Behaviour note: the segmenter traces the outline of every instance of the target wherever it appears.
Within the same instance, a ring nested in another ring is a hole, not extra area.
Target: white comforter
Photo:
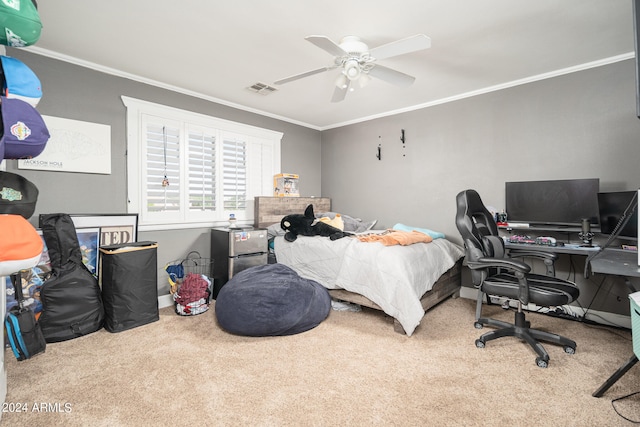
[[[386,313],[399,321],[408,336],[412,335],[425,313],[419,300],[425,292],[429,291],[440,276],[454,265],[465,253],[461,247],[445,239],[435,239],[430,243],[419,243],[406,246],[385,246],[380,243],[362,242],[354,238],[344,238],[333,241],[326,237],[311,237],[299,236],[295,242],[288,242],[281,236],[275,238],[274,246],[277,261],[290,267],[302,277],[316,281],[329,289],[343,289],[363,295],[381,307]]]

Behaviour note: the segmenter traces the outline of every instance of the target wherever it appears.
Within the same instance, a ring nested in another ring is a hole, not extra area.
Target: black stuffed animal
[[[304,214],[293,214],[285,216],[281,221],[281,227],[286,233],[284,237],[287,241],[292,242],[296,240],[298,235],[309,236],[318,236],[329,237],[332,241],[350,235],[350,233],[346,233],[339,229],[328,224],[316,220],[313,209],[313,205],[309,204],[307,207]]]

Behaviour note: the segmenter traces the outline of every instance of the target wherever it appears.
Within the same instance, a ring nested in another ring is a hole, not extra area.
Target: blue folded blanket
[[[399,231],[409,231],[407,232],[416,231],[421,232],[430,236],[434,239],[445,238],[445,236],[443,233],[423,228],[413,227],[399,223],[396,223],[392,228]]]

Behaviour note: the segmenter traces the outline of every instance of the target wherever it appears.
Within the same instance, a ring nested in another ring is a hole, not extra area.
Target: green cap
[[[40,36],[42,25],[35,3],[31,0],[0,0],[0,44],[13,47],[22,47],[31,45],[37,42]]]

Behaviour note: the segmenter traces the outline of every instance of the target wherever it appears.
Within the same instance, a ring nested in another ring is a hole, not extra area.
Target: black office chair
[[[456,225],[463,239],[466,252],[466,264],[470,268],[473,285],[479,290],[475,327],[480,329],[485,325],[501,328],[482,335],[475,343],[478,348],[484,348],[487,341],[507,336],[517,337],[527,342],[537,354],[536,363],[539,367],[547,368],[549,361],[549,355],[539,341],[554,343],[564,346],[564,352],[571,354],[575,353],[576,343],[570,339],[548,332],[530,328],[530,322],[526,320],[522,307],[530,303],[543,307],[567,305],[579,297],[579,290],[574,283],[548,275],[532,274],[530,266],[519,260],[508,257],[505,253],[504,242],[500,236],[494,219],[484,205],[478,193],[474,190],[466,190],[459,193],[456,198],[457,206]],[[514,324],[493,319],[481,317],[482,298],[483,294],[503,297],[517,302]]]

